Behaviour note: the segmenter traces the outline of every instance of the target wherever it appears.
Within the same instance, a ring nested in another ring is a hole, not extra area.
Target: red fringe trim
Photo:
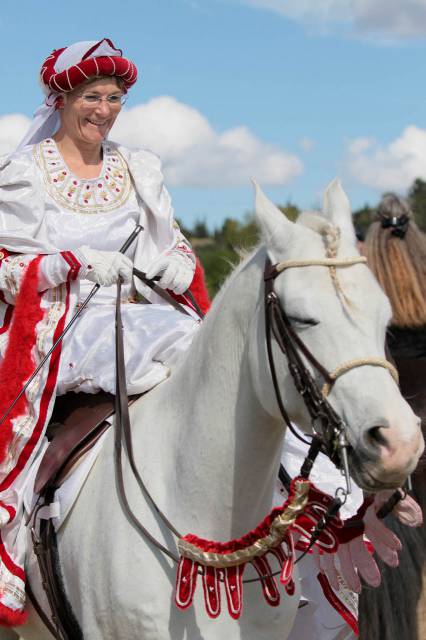
[[[270,528],[273,520],[281,514],[293,500],[299,481],[305,483],[306,479],[296,478],[292,481],[288,498],[282,506],[273,509],[267,517],[254,529],[240,538],[225,542],[220,542],[203,539],[193,534],[186,534],[183,539],[196,546],[203,551],[212,552],[220,554],[226,554],[241,550],[257,542],[259,538],[262,538],[269,534]]]
[[[35,367],[32,352],[36,339],[36,325],[43,317],[43,312],[41,308],[41,294],[37,291],[39,262],[43,256],[38,256],[28,266],[17,297],[5,355],[0,365],[0,420],[33,372]],[[24,394],[16,404],[12,411],[0,427],[0,463],[5,460],[8,447],[13,438],[13,420],[24,414],[27,408],[27,400]]]
[[[21,611],[19,610],[13,610],[0,603],[0,626],[7,627],[14,627],[21,626],[27,622],[28,614],[26,610]]]

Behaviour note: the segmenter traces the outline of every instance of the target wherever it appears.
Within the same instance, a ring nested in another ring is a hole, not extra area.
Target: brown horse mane
[[[381,286],[389,298],[393,311],[392,324],[401,327],[417,327],[426,326],[426,234],[420,230],[414,220],[413,215],[406,201],[393,194],[389,194],[383,198],[377,210],[376,217],[370,226],[365,240],[364,251],[369,265]],[[400,236],[395,233],[395,227],[384,227],[383,223],[394,218],[400,218],[407,215],[408,221],[404,235]]]

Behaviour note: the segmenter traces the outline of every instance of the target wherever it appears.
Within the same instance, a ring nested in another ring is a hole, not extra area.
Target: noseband
[[[394,366],[387,359],[375,357],[366,357],[345,362],[330,372],[317,360],[294,329],[274,289],[274,281],[280,273],[287,269],[314,266],[333,268],[350,266],[367,262],[363,256],[349,259],[335,259],[288,261],[272,265],[268,257],[264,271],[265,293],[265,326],[268,357],[276,398],[284,421],[293,434],[307,444],[311,444],[311,453],[315,456],[320,451],[326,454],[338,468],[342,469],[345,473],[348,491],[350,491],[350,479],[347,452],[348,445],[346,424],[333,408],[327,398],[328,394],[338,378],[355,368],[362,366],[379,366],[387,369],[398,385],[398,374]],[[272,335],[285,356],[296,388],[301,395],[312,422],[314,441],[310,443],[299,435],[293,426],[283,402],[278,381],[272,345]],[[319,373],[325,383],[320,389],[305,361],[309,363],[315,371]],[[312,456],[308,455],[304,470],[308,475],[313,463]]]

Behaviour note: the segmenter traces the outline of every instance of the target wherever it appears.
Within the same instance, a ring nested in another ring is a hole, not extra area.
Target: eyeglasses
[[[125,94],[105,96],[105,97],[94,94],[87,93],[79,95],[82,101],[84,107],[92,107],[99,106],[104,100],[112,109],[118,109],[126,102],[127,98]]]

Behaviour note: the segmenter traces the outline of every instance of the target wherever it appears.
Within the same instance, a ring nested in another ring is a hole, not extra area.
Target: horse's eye
[[[311,318],[303,318],[289,315],[288,317],[292,324],[295,324],[298,328],[302,328],[310,326],[315,326],[319,324],[319,321],[315,319]]]

